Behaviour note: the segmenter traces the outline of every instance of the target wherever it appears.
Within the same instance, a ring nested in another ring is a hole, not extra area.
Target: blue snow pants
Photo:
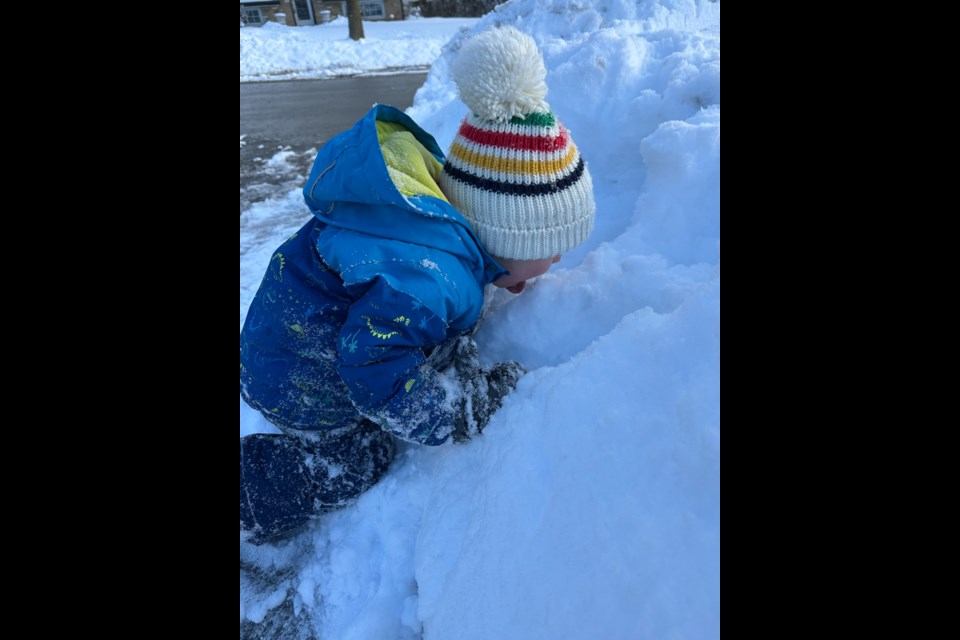
[[[250,542],[261,544],[273,538],[296,529],[325,513],[351,503],[361,494],[378,482],[388,469],[396,451],[394,437],[373,423],[361,418],[355,425],[334,430],[310,431],[283,429],[284,434],[255,434],[240,439],[240,530],[251,534]]]

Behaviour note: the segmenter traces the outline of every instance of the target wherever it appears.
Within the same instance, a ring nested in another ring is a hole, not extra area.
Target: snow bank
[[[407,448],[386,478],[354,507],[337,512],[283,546],[257,549],[241,544],[241,557],[287,576],[278,590],[241,584],[241,619],[260,620],[291,590],[297,610],[321,637],[463,639],[718,638],[720,626],[720,143],[719,4],[703,1],[515,0],[481,19],[476,29],[510,23],[534,36],[545,54],[550,103],[580,147],[594,177],[598,206],[597,230],[590,240],[517,297],[500,290],[490,303],[489,314],[477,336],[486,360],[520,359],[532,370],[480,439],[465,447]],[[409,112],[447,148],[465,112],[446,71],[463,38],[458,35],[445,48]],[[273,247],[241,237],[241,318]],[[287,220],[284,236],[301,223],[293,200],[263,204]],[[241,406],[241,434],[264,429],[263,421]]]

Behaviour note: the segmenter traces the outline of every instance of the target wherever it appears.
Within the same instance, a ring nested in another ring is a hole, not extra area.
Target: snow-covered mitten
[[[463,392],[461,415],[453,435],[455,442],[464,442],[483,431],[494,413],[502,406],[505,396],[515,389],[520,379],[528,370],[516,361],[501,362],[488,367],[480,367],[476,343],[471,336],[463,336],[458,343],[454,359],[455,371]]]
[[[454,336],[430,349],[425,363],[437,371],[444,371],[453,365],[455,356],[457,352],[457,348],[459,344],[460,336]]]

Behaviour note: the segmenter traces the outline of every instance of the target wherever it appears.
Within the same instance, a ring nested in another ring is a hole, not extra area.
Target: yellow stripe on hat
[[[465,163],[491,171],[519,174],[527,174],[542,175],[554,173],[562,173],[573,163],[576,155],[576,146],[571,143],[565,156],[554,160],[528,160],[512,157],[503,157],[483,154],[467,149],[455,141],[450,148],[450,155]]]

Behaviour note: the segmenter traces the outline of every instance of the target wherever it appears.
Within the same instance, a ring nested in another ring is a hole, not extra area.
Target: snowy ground
[[[241,634],[280,637],[278,631],[250,623],[286,624],[285,637],[513,640],[719,638],[720,621],[720,4],[690,0],[515,0],[480,20],[475,29],[510,23],[535,37],[546,57],[550,102],[586,157],[596,186],[598,225],[593,237],[517,297],[502,291],[492,300],[492,313],[476,336],[487,360],[518,359],[532,370],[481,438],[466,446],[406,449],[383,482],[362,497],[357,505],[333,514],[285,544],[260,549],[241,544],[241,558],[262,568],[263,574],[241,574],[240,603]],[[308,214],[296,190],[257,204],[241,215],[240,323],[274,247],[304,222]],[[463,35],[459,33],[438,58],[409,113],[447,148],[466,109],[457,99],[447,69]],[[268,425],[240,402],[240,434],[270,430]]]
[[[477,23],[476,18],[424,18],[401,21],[364,22],[365,39],[358,41],[349,40],[347,21],[341,18],[326,24],[303,27],[289,27],[270,22],[259,28],[240,28],[240,81],[322,78],[426,69],[437,59],[443,46],[459,31],[468,29]]]

